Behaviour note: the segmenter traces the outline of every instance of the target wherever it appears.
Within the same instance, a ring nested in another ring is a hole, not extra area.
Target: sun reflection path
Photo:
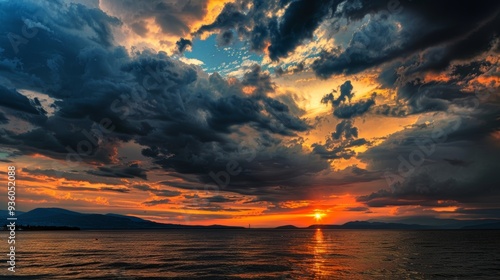
[[[314,266],[313,270],[315,275],[319,277],[323,276],[324,274],[324,264],[325,260],[324,256],[326,252],[325,247],[323,234],[322,230],[318,228],[315,232],[314,239]]]

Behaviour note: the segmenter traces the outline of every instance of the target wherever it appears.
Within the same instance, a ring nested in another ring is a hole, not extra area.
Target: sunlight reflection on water
[[[18,232],[16,279],[218,279],[436,279],[470,279],[487,278],[494,279],[500,275],[500,242],[497,231],[423,231],[313,230],[176,230],[154,231],[90,231],[68,232]],[[0,275],[8,275],[6,267]]]

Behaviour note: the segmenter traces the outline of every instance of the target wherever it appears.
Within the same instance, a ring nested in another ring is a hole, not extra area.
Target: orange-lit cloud
[[[226,3],[233,1],[229,0],[216,0],[202,1],[190,3],[183,1],[166,2],[169,7],[175,7],[179,10],[173,14],[168,14],[162,15],[160,10],[155,10],[154,5],[151,7],[146,3],[135,8],[122,5],[119,1],[105,0],[100,0],[99,7],[105,12],[122,20],[123,24],[115,28],[115,38],[118,43],[126,47],[129,51],[134,48],[141,49],[153,49],[157,51],[164,51],[170,54],[175,53],[176,43],[180,38],[192,39],[192,33],[199,29],[202,25],[212,23],[220,12]],[[167,23],[159,23],[159,21],[173,16],[177,17],[171,19],[171,26],[179,25],[177,29],[166,30],[162,25]],[[193,6],[203,6],[194,9]]]

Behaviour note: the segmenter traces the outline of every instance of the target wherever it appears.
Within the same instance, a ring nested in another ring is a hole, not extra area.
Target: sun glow
[[[322,220],[323,216],[325,216],[325,214],[324,213],[316,212],[313,214],[314,219],[318,222],[318,221]]]

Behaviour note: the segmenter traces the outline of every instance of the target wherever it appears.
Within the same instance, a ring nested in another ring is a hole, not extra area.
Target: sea
[[[465,231],[453,230],[431,231],[306,229],[299,230],[257,229],[171,229],[167,230],[87,231],[19,231],[16,236],[16,273],[9,272],[6,253],[2,253],[3,264],[0,271],[0,279],[190,279],[393,279],[500,279],[500,231],[473,230]],[[7,251],[6,233],[2,233],[2,249]]]

